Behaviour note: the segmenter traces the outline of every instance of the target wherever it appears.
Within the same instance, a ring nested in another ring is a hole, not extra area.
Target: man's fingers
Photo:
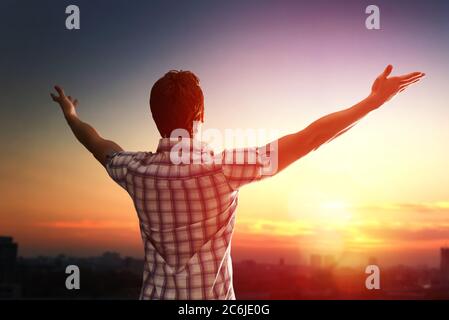
[[[421,74],[421,72],[411,72],[413,73],[406,74],[399,77],[402,80],[407,79],[413,77],[414,77]]]
[[[417,77],[421,77],[425,75],[424,73],[420,72],[414,72],[407,74],[399,77],[401,81],[407,81],[411,79],[413,79]]]
[[[393,69],[393,67],[390,63],[385,69],[383,73],[382,72],[381,77],[386,78],[390,75]]]
[[[55,89],[61,97],[65,97],[65,95],[64,91],[60,86],[56,85],[55,88]]]
[[[68,98],[70,102],[73,102],[71,103],[75,106],[78,104],[78,100],[73,98],[72,96],[68,96],[67,98]]]
[[[407,87],[412,84],[417,82],[421,81],[421,78],[417,78],[419,79],[416,79],[412,81],[410,81],[406,83],[401,84],[399,87],[400,88]]]
[[[51,97],[53,101],[58,102],[58,98],[52,93],[50,93]]]
[[[412,81],[410,81],[404,84],[400,85],[399,89],[400,87],[400,89],[404,89],[410,85],[414,83],[420,82],[419,81],[423,78],[419,77],[421,78],[418,78]]]
[[[418,77],[411,78],[407,80],[400,81],[400,85],[409,84],[407,83],[412,83],[416,80],[419,80],[423,78],[423,76],[416,76]]]
[[[413,72],[406,75],[400,77],[399,76],[400,80],[399,92],[402,92],[411,85],[420,81],[425,75],[425,73],[419,72]]]
[[[420,78],[424,76],[426,74],[419,72],[414,72],[407,75],[401,76],[399,77],[401,81],[401,82],[405,82],[413,80],[417,78]]]

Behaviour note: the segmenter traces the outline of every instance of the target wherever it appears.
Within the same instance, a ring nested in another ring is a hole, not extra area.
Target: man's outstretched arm
[[[52,100],[59,104],[70,127],[75,136],[81,144],[83,144],[103,166],[106,166],[106,161],[107,155],[113,152],[124,151],[119,145],[112,141],[107,140],[101,137],[93,127],[86,123],[80,120],[76,112],[77,100],[65,95],[64,91],[61,87],[57,86],[55,88],[58,94],[58,95],[51,93]]]
[[[398,93],[404,90],[411,84],[420,80],[426,74],[419,72],[415,72],[401,76],[388,78],[393,68],[390,64],[379,77],[374,82],[371,93],[368,97],[357,104],[347,109],[327,115],[317,120],[301,131],[283,137],[278,140],[278,172],[282,170],[289,165],[319,147],[323,144],[335,138],[348,130],[362,118],[370,112],[378,108]]]

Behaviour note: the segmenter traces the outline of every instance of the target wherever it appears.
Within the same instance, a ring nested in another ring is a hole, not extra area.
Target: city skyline
[[[163,1],[114,2],[106,7],[99,1],[76,1],[81,9],[81,30],[72,32],[65,29],[65,7],[71,2],[46,0],[33,3],[17,0],[0,2],[0,29],[5,30],[1,48],[0,143],[4,151],[0,154],[0,233],[13,235],[21,245],[20,255],[31,256],[65,252],[87,256],[111,249],[137,257],[143,254],[137,217],[130,198],[110,180],[103,168],[76,143],[49,94],[54,84],[60,84],[80,100],[79,114],[98,128],[102,135],[115,140],[128,150],[155,150],[159,136],[149,111],[148,92],[154,82],[169,69],[189,69],[198,74],[205,94],[205,127],[218,129],[257,128],[277,130],[280,135],[298,131],[320,116],[352,105],[366,96],[375,77],[390,63],[395,66],[394,75],[420,69],[427,74],[426,79],[369,116],[349,132],[296,163],[275,177],[241,189],[232,256],[238,261],[250,256],[258,261],[297,260],[314,252],[337,256],[343,265],[359,264],[359,255],[373,256],[392,266],[400,263],[438,265],[438,250],[449,241],[449,159],[448,92],[445,87],[449,81],[447,1],[414,2],[406,1],[377,1],[381,11],[381,30],[367,30],[364,25],[366,2],[346,1],[344,7],[335,2],[316,1],[312,3],[261,1],[230,1],[218,4],[202,1],[173,5]]]
[[[289,264],[281,257],[277,263],[263,263],[248,259],[232,263],[236,274],[234,282],[238,299],[411,299],[449,299],[449,248],[440,248],[440,268],[432,268],[425,266],[415,267],[403,265],[389,267],[379,266],[381,286],[376,290],[368,290],[365,286],[366,273],[365,266],[355,267],[338,266],[333,256],[311,255],[307,264]],[[100,255],[88,257],[75,257],[62,254],[54,257],[40,256],[31,258],[17,257],[17,245],[13,238],[0,235],[0,299],[61,299],[135,299],[140,289],[144,260],[120,255],[119,253],[111,251],[104,252]],[[67,266],[75,266],[81,271],[81,284],[78,290],[67,290],[65,283]],[[378,263],[376,258],[372,257],[366,262],[370,265]]]
[[[260,263],[277,264],[280,260],[283,263],[291,265],[317,265],[341,267],[364,267],[371,264],[381,265],[387,267],[391,267],[403,265],[414,267],[425,267],[445,269],[449,268],[449,247],[444,246],[436,248],[431,254],[433,258],[416,263],[411,259],[397,261],[382,257],[375,256],[371,254],[360,254],[350,259],[346,258],[347,253],[339,254],[331,251],[321,252],[315,251],[293,252],[276,250],[277,246],[273,244],[274,249],[271,253],[264,248],[264,254],[259,254],[256,252],[250,252],[238,246],[233,248],[233,261],[239,263],[250,260]],[[112,253],[131,258],[143,260],[142,255],[138,252],[117,249],[112,247],[108,248],[95,249],[91,251],[72,251],[56,250],[52,252],[40,252],[22,255],[18,243],[15,243],[18,258],[24,258],[55,257],[62,256],[76,258],[90,258],[100,256],[105,253]],[[14,237],[10,235],[0,235],[0,238],[9,239],[14,242]],[[443,251],[447,253],[443,259]],[[249,250],[254,250],[251,245]],[[245,240],[238,240],[243,242]],[[136,244],[139,246],[140,242]]]

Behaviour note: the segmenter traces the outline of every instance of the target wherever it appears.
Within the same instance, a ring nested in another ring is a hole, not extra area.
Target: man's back
[[[170,157],[172,148],[178,141],[165,138],[160,140],[157,152],[121,152],[110,155],[107,165],[107,170],[113,179],[128,191],[133,200],[139,218],[141,233],[145,250],[145,263],[141,299],[235,299],[232,281],[232,263],[230,253],[230,247],[234,226],[239,186],[261,178],[262,166],[257,160],[253,163],[246,161],[242,164],[192,163],[195,156],[201,157],[208,150],[203,146],[193,146],[189,153],[190,160],[188,164],[174,164]],[[242,153],[248,159],[248,149],[230,151],[234,153]]]
[[[51,94],[52,99],[59,104],[70,127],[76,137],[107,170],[110,176],[129,192],[133,199],[139,216],[141,231],[145,248],[145,258],[144,281],[140,298],[150,299],[235,299],[232,283],[232,265],[230,255],[230,245],[235,218],[234,214],[237,203],[237,189],[245,184],[278,173],[297,160],[349,130],[362,118],[426,75],[421,72],[413,72],[402,76],[390,77],[393,67],[389,64],[373,83],[369,96],[353,106],[320,118],[302,130],[282,137],[262,148],[233,150],[219,154],[219,163],[203,164],[192,161],[182,164],[172,161],[172,144],[178,145],[177,139],[162,138],[156,153],[141,152],[133,153],[125,152],[116,142],[102,138],[92,126],[80,120],[76,112],[77,100],[67,95],[61,87],[55,86],[58,95]],[[150,96],[150,106],[153,118],[162,137],[179,136],[177,132],[183,132],[194,138],[196,133],[195,123],[204,122],[204,97],[197,78],[192,72],[171,70],[154,84]],[[194,148],[188,157],[205,154],[207,160],[209,151],[204,152],[203,147],[197,148],[187,139]]]

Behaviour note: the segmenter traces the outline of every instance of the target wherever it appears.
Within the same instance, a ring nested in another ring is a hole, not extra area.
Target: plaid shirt
[[[225,151],[218,155],[224,163],[199,164],[174,164],[170,157],[170,151],[179,141],[164,137],[159,143],[156,153],[148,152],[120,152],[109,155],[106,168],[110,176],[129,193],[132,198],[138,215],[145,254],[145,261],[140,299],[235,299],[232,280],[231,240],[234,228],[239,187],[264,177],[263,170],[267,165],[267,161],[260,161],[258,155],[255,160],[253,151],[257,154],[263,149],[248,148]],[[189,153],[190,160],[207,152],[213,155],[206,145],[197,145],[187,140],[190,146]],[[240,164],[227,164],[229,159],[240,159]]]

